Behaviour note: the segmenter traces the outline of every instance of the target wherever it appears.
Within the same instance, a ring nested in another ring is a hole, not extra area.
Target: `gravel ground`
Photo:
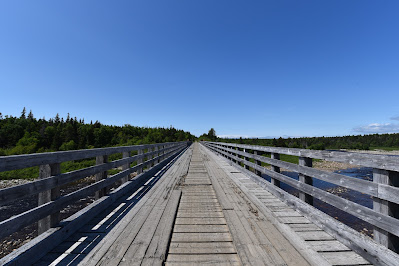
[[[333,172],[334,171],[342,170],[350,168],[355,168],[362,167],[362,166],[344,163],[335,162],[327,161],[317,161],[313,163],[313,167],[317,169]],[[390,155],[399,155],[399,150],[392,151],[378,150],[346,150],[342,149],[342,151],[354,152],[359,153],[375,154]]]
[[[0,258],[4,257],[16,249],[27,243],[37,236],[37,223],[35,223],[5,238],[0,240]],[[3,206],[0,205],[0,221],[2,221],[20,213],[33,208],[37,206],[37,195],[31,196]],[[60,219],[62,220],[72,215],[90,204],[94,202],[94,196],[89,196],[76,201],[60,211]],[[95,181],[95,176],[91,176],[60,187],[61,195],[65,195],[91,184]],[[34,180],[14,179],[16,180],[0,180],[0,189],[28,183]],[[130,178],[136,177],[136,173],[131,173]]]

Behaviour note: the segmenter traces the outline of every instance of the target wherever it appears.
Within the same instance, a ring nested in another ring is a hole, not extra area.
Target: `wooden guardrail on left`
[[[136,172],[137,176],[129,181],[133,182],[140,177],[146,167],[148,172],[157,165],[177,154],[189,145],[188,141],[167,143],[140,145],[58,152],[10,156],[0,156],[0,172],[39,166],[39,179],[29,183],[0,190],[0,206],[33,195],[38,195],[38,206],[0,222],[0,239],[10,235],[29,225],[38,222],[38,232],[41,234],[60,223],[60,210],[77,200],[94,194],[97,200],[109,193],[109,187],[116,185],[122,185],[128,181],[131,173]],[[96,165],[78,170],[65,173],[60,172],[60,163],[90,158],[96,158]],[[91,184],[66,195],[60,195],[60,186],[94,175],[96,181]],[[122,154],[122,158],[112,161],[108,161],[108,156],[113,154]],[[120,167],[120,172],[110,176],[107,175],[107,170]]]

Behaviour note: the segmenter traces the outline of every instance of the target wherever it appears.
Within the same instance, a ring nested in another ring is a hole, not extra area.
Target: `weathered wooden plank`
[[[171,241],[174,242],[215,242],[232,241],[232,238],[229,232],[218,233],[210,232],[212,233],[205,232],[201,232],[197,233],[193,232],[194,233],[173,233]]]
[[[290,228],[296,232],[305,231],[319,231],[323,230],[316,225],[312,223],[310,224],[289,224]]]
[[[352,251],[346,251],[342,252],[322,252],[321,254],[333,265],[356,265],[369,264],[368,261],[363,258],[359,255]]]
[[[336,251],[334,252],[341,251],[350,251],[350,249],[338,241],[336,240],[329,240],[325,241],[308,241],[308,244],[312,246],[315,250],[320,252],[331,251]]]
[[[166,258],[166,253],[169,241],[169,237],[172,230],[173,223],[179,200],[182,191],[175,190],[171,192],[171,196],[166,198],[161,199],[161,202],[158,201],[156,206],[152,210],[145,222],[124,255],[120,265],[131,265],[142,262],[145,257],[151,258],[153,263],[160,264],[164,260],[160,258]]]
[[[293,210],[289,211],[281,212],[274,212],[274,216],[275,215],[278,217],[298,217],[302,216],[301,214]]]
[[[176,265],[177,262],[179,266],[183,264],[188,265],[200,265],[205,263],[208,264],[220,264],[222,263],[226,265],[241,265],[240,258],[235,254],[199,254],[195,255],[189,254],[169,254],[167,261],[165,265]]]
[[[175,224],[173,231],[175,233],[203,233],[201,232],[208,233],[228,233],[229,231],[227,225],[216,225],[212,224],[212,225],[205,224],[199,225],[187,225]]]
[[[236,254],[234,246],[232,242],[192,242],[188,243],[184,242],[171,242],[169,249],[169,254],[226,254]]]
[[[173,225],[181,195],[181,190],[174,190],[167,205],[154,235],[146,251],[143,259],[140,265],[161,265],[166,257],[169,243],[170,236],[172,232]]]
[[[330,235],[323,231],[302,231],[296,233],[303,238],[305,240],[334,240],[334,238]]]
[[[176,218],[175,224],[177,225],[180,224],[215,224],[226,224],[226,220],[223,218],[212,218],[205,217],[201,218]]]
[[[182,211],[184,212],[180,212],[177,214],[177,218],[198,218],[202,217],[213,218],[220,218],[224,217],[223,212],[219,211],[221,212],[214,211],[208,212],[187,212]]]

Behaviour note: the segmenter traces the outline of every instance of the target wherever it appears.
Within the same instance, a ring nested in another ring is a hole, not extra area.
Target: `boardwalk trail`
[[[368,261],[324,231],[320,227],[276,197],[257,183],[245,172],[225,158],[217,155],[201,144],[195,143],[179,156],[151,177],[140,187],[125,195],[100,214],[84,225],[75,233],[38,260],[35,265],[199,265],[207,264],[238,265],[371,265]]]

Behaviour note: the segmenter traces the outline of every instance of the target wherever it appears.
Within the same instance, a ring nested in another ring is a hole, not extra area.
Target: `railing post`
[[[154,149],[155,153],[156,152],[154,156],[154,158],[158,157],[159,153],[158,152],[158,146],[155,146]],[[155,159],[154,165],[159,163],[159,157],[156,161]]]
[[[399,237],[396,236],[377,227],[374,227],[374,240],[384,246],[396,252],[399,252]],[[378,184],[382,184],[389,185],[397,187],[399,186],[399,173],[397,172],[390,171],[378,169],[373,169],[373,182]],[[399,219],[399,205],[391,202],[374,197],[373,200],[373,209],[377,212],[381,213],[385,215],[392,216]]]
[[[279,187],[280,187],[280,181],[271,177],[271,183],[276,186]],[[280,154],[276,153],[271,153],[271,159],[281,160],[280,159]],[[279,167],[272,165],[271,168],[271,170],[275,172],[280,173],[280,167]]]
[[[147,161],[151,160],[153,158],[152,155],[147,155]],[[152,152],[152,148],[149,147],[147,150],[147,154],[148,153]],[[150,163],[147,167],[147,169],[151,168],[152,167],[152,163]]]
[[[261,176],[262,176],[262,172],[256,169],[253,169],[256,171],[254,171],[256,175]],[[262,153],[262,152],[254,150],[255,151],[253,151],[255,155],[261,155]],[[261,166],[261,161],[255,159],[255,164],[257,164],[257,165]]]
[[[60,222],[60,212],[58,211],[38,221],[38,233],[39,235],[43,233]],[[43,179],[52,176],[58,175],[61,173],[60,168],[60,163],[56,163],[52,164],[41,165],[39,168],[39,179]],[[52,189],[38,194],[38,204],[39,206],[49,202],[55,200],[60,197],[60,189],[61,188],[57,187]]]
[[[137,160],[137,165],[142,164],[143,162],[143,157]],[[137,170],[137,174],[141,174],[143,171],[143,167],[141,167]],[[143,149],[139,149],[138,151],[138,155],[143,155],[144,152]]]
[[[232,158],[228,156],[228,158],[232,163],[233,161],[233,159]],[[228,155],[229,154],[232,155],[232,152],[228,151],[226,151]],[[229,146],[231,147],[227,146],[226,147],[226,148],[233,149],[233,147]]]
[[[122,171],[125,170],[129,169],[130,167],[130,163],[128,163],[123,165],[122,166]],[[129,179],[129,175],[126,176],[121,179],[121,184],[122,184],[128,181]],[[130,152],[123,152],[122,155],[123,158],[127,158],[130,157]]]
[[[313,205],[313,197],[310,195],[303,192],[299,192],[299,198],[307,203],[311,205]],[[303,166],[312,167],[312,158],[304,157],[299,157],[299,165]],[[302,174],[299,174],[299,181],[312,186],[313,184],[313,182],[312,177],[307,176]]]
[[[234,155],[235,156],[239,158],[241,157],[237,154],[237,151],[239,151],[239,148],[237,147],[235,148],[236,152]],[[237,160],[234,162],[239,165],[240,165],[240,162]]]
[[[244,163],[244,167],[247,171],[248,169],[249,171],[250,167]],[[249,161],[249,158],[244,155],[243,158],[245,161]],[[244,154],[246,151],[245,147],[243,150]]]
[[[165,157],[166,151],[165,150],[167,146],[166,145],[162,145],[162,150],[163,148],[162,155],[162,159],[161,157],[162,160],[166,158]]]
[[[95,193],[95,199],[98,199],[108,194],[109,190],[110,189],[106,187],[100,190]],[[100,165],[108,162],[108,155],[102,155],[96,157],[96,165]],[[95,176],[95,182],[100,181],[107,178],[107,171],[105,171],[103,172],[97,173]]]

